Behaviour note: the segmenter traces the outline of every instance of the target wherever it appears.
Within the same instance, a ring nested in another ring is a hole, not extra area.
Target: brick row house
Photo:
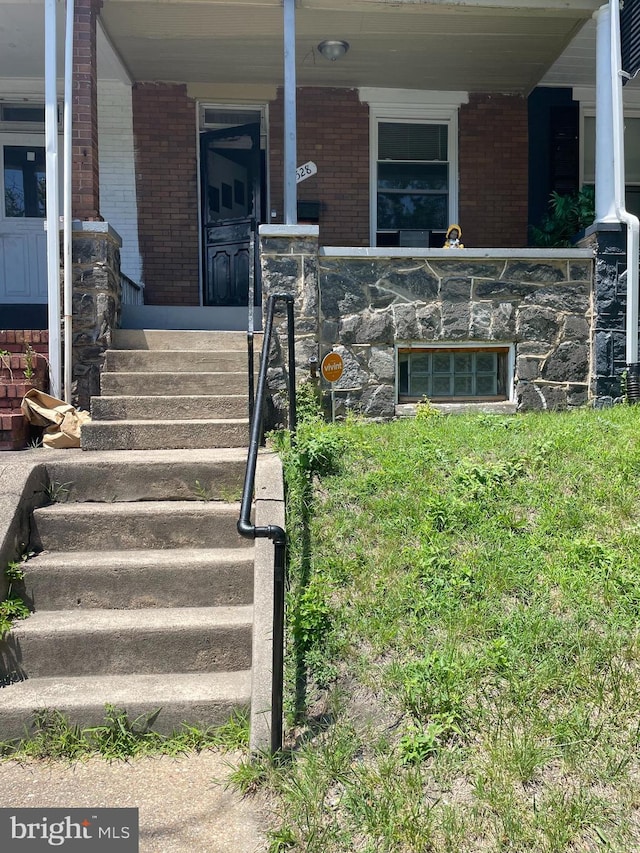
[[[247,320],[248,245],[254,245],[263,291],[290,286],[299,298],[299,367],[335,348],[346,359],[340,404],[382,418],[425,396],[443,402],[504,402],[520,408],[561,408],[615,396],[624,363],[624,297],[615,275],[599,313],[594,247],[534,248],[531,229],[547,215],[550,192],[573,193],[595,181],[596,19],[601,0],[455,0],[300,0],[295,4],[296,106],[296,166],[311,164],[297,186],[294,224],[286,214],[286,143],[291,121],[283,90],[283,0],[75,0],[73,124],[74,316],[75,397],[82,405],[95,392],[101,354],[108,343],[103,317],[86,316],[84,292],[97,269],[113,292],[113,323],[132,328],[244,328]],[[0,329],[47,329],[44,217],[44,0],[0,0],[0,141],[4,203],[0,213]],[[628,208],[640,209],[640,89],[625,86]],[[620,272],[624,259],[624,233],[620,228],[603,263]],[[465,250],[443,250],[447,227],[459,222]],[[59,16],[58,43],[62,50],[64,15]]]

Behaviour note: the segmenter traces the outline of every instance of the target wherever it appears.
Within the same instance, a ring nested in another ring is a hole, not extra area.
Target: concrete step
[[[248,416],[248,395],[244,394],[216,395],[206,396],[202,395],[144,396],[121,396],[93,397],[91,401],[91,415],[94,420],[169,420],[244,418]]]
[[[97,551],[186,548],[251,547],[252,543],[238,535],[236,528],[239,512],[239,504],[213,501],[205,502],[159,501],[131,503],[114,502],[110,504],[92,503],[57,504],[33,510],[31,548],[36,551],[85,551],[89,548]]]
[[[137,449],[226,448],[247,446],[249,439],[249,425],[248,418],[217,420],[171,420],[157,421],[141,420],[89,421],[81,427],[81,446],[83,450],[130,450]]]
[[[247,352],[247,333],[235,331],[185,331],[141,329],[118,329],[113,332],[113,347],[117,349],[134,350],[174,350],[205,351],[209,352],[215,350]],[[256,333],[254,339],[254,346],[257,351],[262,344],[262,334]]]
[[[217,549],[184,549],[139,551],[69,552],[45,552],[29,560],[25,567],[26,602],[34,610],[126,609],[206,606],[210,607],[250,605],[253,600],[253,548],[221,548]]]
[[[246,351],[225,351],[181,350],[107,350],[104,369],[108,372],[158,372],[179,373],[200,371],[205,372],[248,372],[248,360]]]
[[[134,396],[239,395],[248,394],[248,384],[247,371],[242,372],[196,372],[175,374],[171,372],[162,372],[146,373],[138,372],[102,373],[100,381],[101,396]]]
[[[184,721],[205,727],[220,725],[227,721],[234,710],[247,708],[250,704],[251,674],[248,670],[229,673],[214,673],[130,674],[113,676],[49,677],[28,679],[0,690],[0,730],[3,740],[24,737],[26,728],[32,723],[33,711],[37,709],[55,709],[65,714],[71,723],[86,727],[104,723],[104,705],[111,704],[126,711],[131,719],[150,714],[162,709],[153,726],[154,730],[167,734],[179,729]]]
[[[243,448],[220,448],[205,450],[142,450],[87,453],[72,451],[47,457],[48,492],[58,502],[99,501],[215,500],[240,501],[246,465],[247,451]]]
[[[91,610],[37,611],[27,619],[15,624],[8,636],[0,664],[0,677],[10,678],[13,672],[28,678],[63,676],[88,676],[139,673],[223,672],[248,669],[251,664],[252,606],[237,607],[153,608],[134,610]]]

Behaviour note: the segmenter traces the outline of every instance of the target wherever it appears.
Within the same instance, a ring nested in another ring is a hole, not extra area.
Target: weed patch
[[[248,747],[249,731],[248,714],[236,713],[223,726],[206,728],[184,724],[169,735],[164,735],[152,729],[160,710],[131,719],[125,710],[106,704],[104,721],[96,726],[83,728],[70,722],[62,712],[47,709],[34,712],[32,730],[26,739],[0,743],[0,756],[16,760],[37,759],[75,761],[97,755],[107,760],[125,760],[144,755],[176,755],[213,748],[244,749]]]

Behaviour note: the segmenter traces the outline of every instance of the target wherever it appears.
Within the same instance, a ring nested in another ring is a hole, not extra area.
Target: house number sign
[[[296,170],[296,183],[299,183],[316,174],[317,172],[317,168],[316,164],[312,161],[308,161],[308,162],[300,166]]]

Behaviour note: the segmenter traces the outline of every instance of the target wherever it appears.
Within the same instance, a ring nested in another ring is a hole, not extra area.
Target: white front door
[[[45,140],[42,134],[6,133],[0,135],[0,303],[11,304],[47,303],[47,278],[45,216]]]

